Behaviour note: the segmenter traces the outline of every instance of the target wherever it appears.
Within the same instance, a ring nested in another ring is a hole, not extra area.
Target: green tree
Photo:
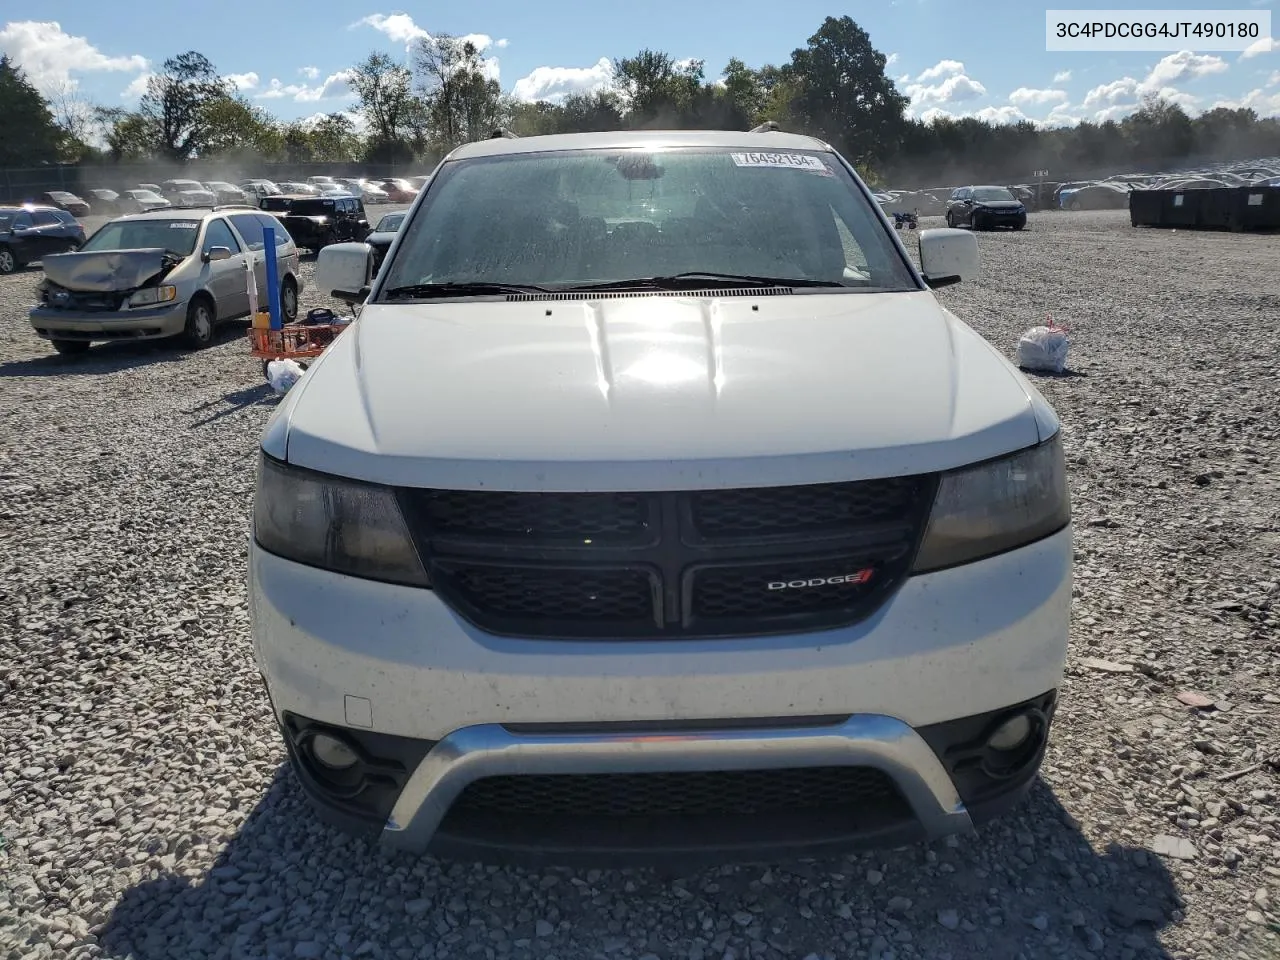
[[[273,117],[262,108],[252,105],[244,97],[231,96],[209,100],[202,108],[200,120],[205,129],[204,144],[201,155],[205,157],[242,155],[260,158],[273,158],[283,153],[283,135]]]
[[[320,119],[310,131],[310,142],[313,160],[317,162],[348,162],[354,160],[363,148],[363,144],[355,129],[354,123],[350,117],[341,113],[331,113]]]
[[[155,150],[152,126],[143,116],[120,107],[97,107],[94,114],[95,121],[102,130],[109,158],[117,162],[142,160],[153,157]]]
[[[797,86],[789,110],[808,131],[836,145],[849,161],[871,166],[893,153],[905,130],[904,112],[909,103],[885,74],[886,57],[872,46],[869,35],[849,17],[828,17],[804,47],[795,50],[784,72]]]
[[[157,153],[169,159],[182,161],[204,152],[211,134],[207,120],[212,102],[232,98],[233,86],[220,77],[211,61],[197,51],[188,51],[165,61],[159,73],[148,80],[146,92],[140,100],[138,111],[150,127],[152,142]]]
[[[60,157],[64,139],[47,102],[29,81],[23,71],[10,61],[7,56],[0,56],[0,116],[3,120],[3,133],[0,137],[0,167],[30,166],[56,162]]]
[[[693,109],[704,86],[704,62],[700,60],[677,62],[664,52],[644,49],[634,56],[614,61],[613,85],[626,106],[628,123],[634,126],[647,126],[656,122],[663,125],[682,126],[682,121]]]
[[[416,44],[412,56],[413,72],[429,120],[431,141],[443,151],[462,143],[487,136],[504,118],[505,103],[499,83],[486,76],[479,49],[470,41],[444,35],[420,39]]]
[[[731,58],[722,75],[725,94],[732,105],[745,117],[747,122],[752,126],[768,118],[764,115],[769,99],[769,94],[764,84],[760,73],[751,69],[739,58]]]
[[[377,162],[389,162],[413,155],[410,132],[415,113],[414,99],[411,88],[412,76],[410,70],[396,62],[386,53],[374,52],[354,67],[350,83],[360,99],[362,112],[368,125],[369,133],[366,146],[366,159]]]

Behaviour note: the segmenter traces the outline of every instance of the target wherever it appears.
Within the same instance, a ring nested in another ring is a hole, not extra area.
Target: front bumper
[[[87,311],[65,310],[42,306],[33,307],[29,312],[29,320],[36,333],[46,339],[99,341],[151,339],[172,336],[182,332],[186,322],[187,302],[176,302],[154,307],[117,311]]]
[[[250,544],[250,598],[257,659],[288,743],[290,723],[321,724],[354,737],[371,755],[393,757],[402,773],[390,775],[383,804],[371,811],[386,844],[416,850],[513,850],[529,844],[503,819],[452,823],[451,805],[470,784],[490,777],[860,767],[888,774],[911,816],[810,818],[756,833],[746,847],[792,850],[890,844],[964,830],[980,815],[1016,799],[1032,783],[1039,756],[999,789],[988,790],[944,758],[962,735],[930,735],[950,723],[965,736],[1015,704],[1032,703],[1059,686],[1066,649],[1070,596],[1071,535],[1068,529],[1034,544],[978,563],[911,578],[869,619],[839,631],[742,639],[607,642],[526,640],[483,634],[454,614],[433,592],[347,578],[280,559]],[[538,847],[562,853],[579,842],[627,855],[656,846],[652,835],[579,820],[561,824],[542,818]],[[657,845],[682,851],[742,849],[747,831],[712,817],[681,842],[660,839]],[[321,806],[327,800],[314,783],[308,790]]]

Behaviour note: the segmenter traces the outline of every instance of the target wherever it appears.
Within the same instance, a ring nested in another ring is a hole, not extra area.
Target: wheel
[[[52,347],[58,354],[65,355],[78,355],[86,353],[89,349],[91,345],[89,341],[77,340],[59,340],[55,339],[50,341]]]
[[[0,275],[5,275],[13,273],[18,267],[17,258],[10,248],[6,246],[0,246]]]
[[[946,226],[949,228],[955,228],[956,225],[953,213],[951,211],[947,211],[945,218]]]
[[[1075,198],[1068,200],[1067,209],[1071,211],[1077,211],[1081,210],[1081,205],[1079,200]]]
[[[1015,231],[1020,231],[1024,229],[1025,225],[1026,224],[1016,223],[1012,226]]]
[[[210,345],[213,341],[216,318],[213,306],[208,299],[200,297],[193,300],[188,309],[186,322],[182,337],[186,345],[193,349],[201,349]]]
[[[286,277],[282,285],[281,294],[281,311],[286,322],[291,322],[297,318],[298,312],[298,294],[295,281],[290,277]]]

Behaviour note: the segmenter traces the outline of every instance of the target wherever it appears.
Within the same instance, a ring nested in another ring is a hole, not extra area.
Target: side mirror
[[[232,252],[228,247],[222,246],[212,246],[205,251],[201,258],[206,262],[213,262],[226,260],[231,258]]]
[[[374,252],[373,247],[363,242],[337,243],[323,248],[318,255],[315,270],[315,281],[318,288],[333,297],[354,306],[365,299],[372,279]]]
[[[969,231],[947,228],[923,230],[919,235],[919,250],[922,275],[930,287],[937,288],[976,278],[979,272],[980,259],[977,240]]]

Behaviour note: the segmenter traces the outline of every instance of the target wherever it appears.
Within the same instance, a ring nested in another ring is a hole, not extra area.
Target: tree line
[[[887,60],[856,21],[831,17],[783,64],[754,67],[732,58],[717,79],[709,79],[704,61],[677,61],[664,52],[646,49],[614,61],[611,82],[602,90],[533,103],[515,100],[486,74],[481,51],[469,41],[444,35],[418,39],[403,62],[383,51],[372,52],[349,71],[349,83],[358,100],[359,129],[348,113],[335,112],[311,122],[281,121],[247,98],[201,53],[190,50],[168,59],[149,81],[136,109],[94,106],[66,88],[42,96],[14,63],[0,58],[0,167],[29,167],[47,163],[71,163],[210,160],[295,163],[354,162],[432,165],[452,148],[504,128],[523,135],[630,129],[745,129],[767,120],[829,141],[871,181],[921,187],[971,180],[1022,182],[1044,168],[1058,176],[1081,176],[1202,161],[1280,155],[1280,122],[1249,109],[1216,108],[1193,117],[1176,104],[1150,96],[1124,120],[1049,129],[1027,121],[998,125],[973,117],[920,120],[907,115],[909,101],[886,74]]]

